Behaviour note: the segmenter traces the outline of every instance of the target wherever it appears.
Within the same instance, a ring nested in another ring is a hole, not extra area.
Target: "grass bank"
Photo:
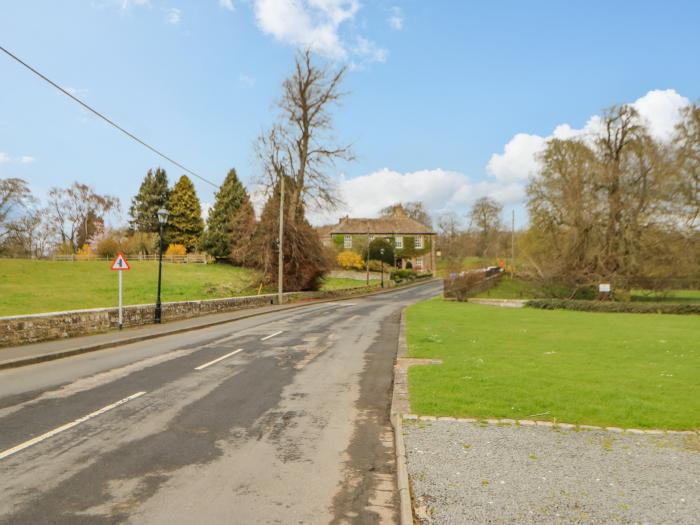
[[[412,367],[408,373],[412,409],[417,413],[441,416],[554,420],[573,423],[624,427],[681,429],[700,428],[700,320],[695,316],[666,316],[651,314],[610,314],[526,309],[507,309],[435,299],[414,305],[406,311],[410,356],[443,359],[443,365]]]
[[[110,261],[76,261],[16,260],[0,259],[0,316],[116,306],[118,298],[118,273],[110,270]],[[254,270],[222,264],[186,264],[164,263],[162,281],[162,301],[175,301],[208,299],[257,294],[261,276]],[[131,270],[124,272],[124,305],[151,303],[155,302],[158,266],[156,261],[131,261]],[[361,286],[365,283],[346,279],[330,279],[324,281],[323,289],[337,289]],[[262,289],[263,292],[275,291]]]

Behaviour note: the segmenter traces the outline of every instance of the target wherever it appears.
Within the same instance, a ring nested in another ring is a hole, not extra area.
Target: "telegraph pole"
[[[283,304],[283,265],[284,261],[283,252],[284,217],[284,174],[280,178],[280,199],[279,222],[278,249],[278,304]]]

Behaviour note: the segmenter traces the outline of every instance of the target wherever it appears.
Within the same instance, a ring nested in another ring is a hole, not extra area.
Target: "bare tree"
[[[482,197],[474,203],[468,215],[469,223],[469,229],[476,234],[477,238],[476,255],[482,257],[489,254],[489,252],[494,246],[502,229],[502,205],[495,200],[489,197]]]
[[[281,111],[281,120],[270,131],[261,135],[257,145],[257,155],[263,166],[263,183],[269,193],[283,174],[290,178],[293,186],[290,195],[289,219],[294,220],[301,208],[333,209],[341,203],[335,183],[329,173],[340,160],[351,161],[354,157],[350,147],[333,145],[333,123],[329,109],[346,95],[340,91],[340,85],[347,71],[346,66],[334,70],[329,66],[320,66],[314,63],[311,52],[307,50],[297,55],[293,74],[283,82],[283,95],[278,104]]]
[[[428,212],[424,203],[419,201],[412,202],[402,202],[393,204],[384,208],[380,212],[380,216],[385,217],[393,216],[398,207],[407,216],[429,227],[432,227],[432,220]]]
[[[0,179],[0,242],[8,234],[12,222],[20,218],[25,214],[30,211],[30,207],[35,201],[27,184],[23,179],[15,178],[8,178],[6,179]]]
[[[87,227],[90,223],[89,217],[100,218],[114,210],[118,210],[120,205],[118,198],[106,195],[99,195],[88,185],[76,182],[68,188],[52,188],[49,193],[48,215],[52,226],[56,231],[62,244],[73,252],[77,250],[78,229]]]

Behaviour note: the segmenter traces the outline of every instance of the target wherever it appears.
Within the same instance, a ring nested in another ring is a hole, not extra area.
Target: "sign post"
[[[119,291],[118,296],[119,300],[118,317],[118,321],[119,329],[121,330],[123,323],[123,271],[131,269],[122,252],[118,252],[111,266],[111,270],[118,271],[119,279]]]

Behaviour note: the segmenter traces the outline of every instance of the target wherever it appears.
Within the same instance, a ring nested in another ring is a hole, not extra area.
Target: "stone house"
[[[401,206],[395,206],[391,216],[379,218],[351,218],[347,216],[341,219],[338,224],[318,230],[323,244],[332,246],[338,251],[351,250],[361,254],[366,254],[367,246],[376,241],[381,239],[390,245],[393,252],[394,265],[398,268],[411,268],[417,271],[433,272],[435,268],[435,239],[436,233],[423,224],[407,216]]]

